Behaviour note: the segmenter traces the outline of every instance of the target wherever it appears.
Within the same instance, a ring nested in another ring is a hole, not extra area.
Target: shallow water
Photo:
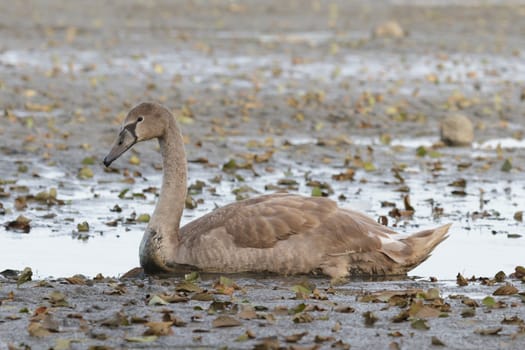
[[[138,265],[138,247],[145,224],[127,224],[119,223],[118,227],[109,227],[104,223],[119,218],[127,219],[132,214],[152,213],[156,196],[147,192],[144,199],[121,199],[117,196],[124,189],[129,189],[128,194],[141,192],[146,188],[160,185],[161,172],[147,174],[133,185],[118,183],[115,175],[105,174],[103,182],[78,180],[53,166],[35,166],[40,178],[22,177],[16,184],[40,190],[58,187],[58,198],[67,201],[66,205],[47,208],[36,205],[23,213],[35,222],[29,234],[4,231],[0,236],[0,267],[19,269],[30,265],[39,277],[66,276],[78,273],[93,276],[99,273],[116,276]],[[470,179],[465,189],[467,196],[450,195],[451,188],[442,183],[434,184],[416,164],[406,171],[406,185],[410,187],[411,202],[417,204],[413,219],[399,221],[397,231],[406,234],[452,222],[449,238],[436,249],[430,258],[409,274],[413,276],[453,279],[459,271],[463,275],[490,276],[501,270],[509,272],[522,260],[525,247],[525,237],[509,238],[508,234],[524,234],[522,225],[512,219],[521,198],[525,198],[525,188],[522,183],[513,183],[508,179]],[[380,170],[378,174],[366,174],[369,181],[365,184],[331,181],[335,195],[342,193],[347,197],[340,205],[363,211],[375,218],[387,214],[391,208],[381,208],[381,201],[402,202],[400,194],[385,184]],[[235,200],[232,190],[241,184],[224,179],[216,185],[216,195],[211,195],[206,191],[194,197],[205,199],[195,210],[186,210],[182,220],[183,224],[212,210]],[[299,193],[310,195],[310,188],[305,186],[304,173],[310,171],[311,178],[326,179],[341,169],[329,165],[313,170],[309,164],[299,164],[284,158],[279,160],[282,169],[289,165],[292,172],[286,176],[299,182]],[[247,183],[260,193],[265,193],[264,186],[284,177],[282,173],[277,172],[248,179]],[[190,163],[190,184],[197,179],[207,181],[220,170],[211,171]],[[425,138],[418,140],[395,140],[394,145],[402,145],[408,148],[427,143]],[[85,220],[91,225],[88,235],[78,234],[76,224]],[[433,219],[430,198],[435,205],[443,207],[446,215]],[[506,140],[490,140],[473,148],[482,153],[487,145],[506,144]],[[474,220],[470,214],[485,209],[495,215]],[[4,216],[3,221],[13,220],[19,213],[12,211]],[[48,211],[57,214],[53,219],[40,219]],[[303,138],[291,142],[300,146],[311,142]],[[113,213],[109,211],[117,203],[122,209],[122,213]],[[0,160],[4,170],[14,159]],[[480,208],[480,189],[482,185],[484,206]],[[11,207],[12,199],[3,201],[6,208]],[[365,139],[356,138],[356,143],[366,144]],[[469,153],[467,149],[458,149],[455,153]],[[388,147],[377,145],[376,151]],[[242,138],[231,143],[245,142]]]

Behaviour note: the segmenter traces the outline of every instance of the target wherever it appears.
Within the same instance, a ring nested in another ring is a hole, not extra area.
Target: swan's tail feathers
[[[402,239],[407,246],[409,246],[411,250],[411,254],[409,254],[403,264],[408,271],[414,268],[426,260],[437,245],[438,245],[448,237],[447,233],[452,224],[447,224],[434,229],[426,230],[419,232]]]

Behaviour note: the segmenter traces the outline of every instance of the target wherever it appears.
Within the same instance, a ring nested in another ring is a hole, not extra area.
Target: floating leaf
[[[131,157],[129,159],[129,163],[133,165],[140,165],[140,159],[139,157],[135,155],[131,155]]]
[[[456,282],[458,286],[464,286],[468,285],[468,282],[459,272],[456,278]]]
[[[94,174],[91,168],[90,168],[86,166],[82,168],[81,168],[78,173],[78,178],[83,179],[88,179],[93,178]]]
[[[311,192],[311,196],[314,197],[319,197],[323,196],[323,193],[320,187],[313,187]]]
[[[506,158],[504,162],[501,167],[501,171],[506,172],[510,172],[512,168],[513,167],[511,162],[510,159]]]
[[[150,220],[150,215],[148,214],[140,214],[136,219],[137,222],[146,223],[148,223]]]
[[[85,221],[77,224],[77,228],[78,232],[89,232],[89,224]]]
[[[487,296],[482,300],[482,304],[487,307],[491,308],[495,306],[496,304],[496,303],[495,299],[489,296]]]
[[[6,229],[9,230],[22,233],[29,233],[31,228],[30,224],[31,220],[22,215],[19,215],[14,221],[10,221],[5,224]]]

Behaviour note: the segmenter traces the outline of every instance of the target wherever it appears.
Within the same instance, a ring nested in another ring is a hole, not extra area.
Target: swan
[[[141,241],[139,253],[141,265],[146,273],[181,272],[191,270],[216,273],[267,272],[286,275],[295,274],[325,274],[334,279],[344,278],[350,275],[403,275],[428,258],[432,250],[446,238],[450,224],[409,235],[401,235],[360,212],[341,208],[333,201],[327,198],[278,193],[261,196],[236,202],[217,209],[181,227],[180,223],[187,191],[187,165],[183,139],[175,118],[168,109],[158,103],[144,102],[131,109],[124,120],[117,138],[103,162],[106,167],[137,143],[156,138],[159,142],[163,163],[163,176],[161,190],[156,206]]]

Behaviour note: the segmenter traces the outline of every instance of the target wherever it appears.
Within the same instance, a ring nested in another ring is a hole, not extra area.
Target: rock
[[[441,140],[446,144],[450,146],[466,146],[470,145],[473,141],[474,137],[474,132],[472,123],[469,118],[463,115],[455,114],[457,115],[450,115],[444,118],[441,123],[440,128]]]
[[[389,20],[375,27],[373,31],[373,37],[384,37],[397,38],[401,38],[407,35],[407,34],[398,22],[394,20]]]

